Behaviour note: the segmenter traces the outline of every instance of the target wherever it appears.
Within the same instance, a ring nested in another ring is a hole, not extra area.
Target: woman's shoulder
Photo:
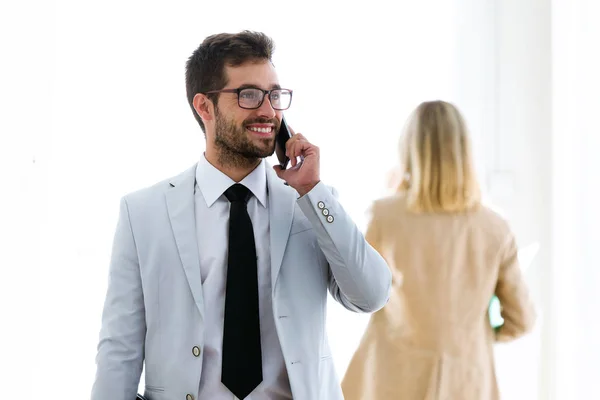
[[[508,218],[504,211],[497,207],[491,204],[484,204],[479,205],[479,211],[482,218],[484,218],[493,225],[499,228],[504,229],[509,229]]]
[[[401,213],[407,209],[407,203],[406,196],[401,193],[397,193],[384,196],[377,199],[372,202],[371,207],[372,211],[374,212],[386,214],[392,212],[395,214]]]
[[[509,238],[513,236],[512,230],[507,216],[502,210],[492,205],[486,204],[481,204],[478,209],[476,214],[477,220],[476,226],[481,235],[500,245],[506,242]]]

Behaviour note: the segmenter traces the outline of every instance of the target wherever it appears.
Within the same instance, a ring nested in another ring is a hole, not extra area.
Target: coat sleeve
[[[298,203],[304,214],[310,221],[316,233],[318,244],[329,264],[329,290],[333,298],[349,310],[359,312],[374,312],[380,309],[387,303],[391,289],[391,273],[385,261],[377,251],[371,246],[338,201],[335,189],[326,187],[323,183],[319,183],[308,193],[299,199]]]
[[[103,310],[101,327],[96,359],[97,369],[91,396],[92,400],[135,400],[144,360],[144,340],[146,331],[144,303],[141,278],[135,241],[131,225],[127,201],[123,198],[120,204],[120,214],[114,240],[109,272],[108,287]]]
[[[504,324],[496,329],[496,340],[502,342],[513,340],[519,337],[533,329],[536,318],[535,310],[530,297],[527,285],[522,274],[518,258],[518,249],[514,235],[510,234],[500,254],[500,265],[498,279],[495,293],[500,301],[501,309],[501,314],[504,320]]]

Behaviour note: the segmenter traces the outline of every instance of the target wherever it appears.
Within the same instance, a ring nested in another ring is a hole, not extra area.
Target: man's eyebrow
[[[260,88],[260,85],[256,84],[246,83],[248,84],[243,84],[239,86],[239,89],[252,88]],[[281,89],[281,86],[278,84],[272,84],[271,87],[271,89]]]

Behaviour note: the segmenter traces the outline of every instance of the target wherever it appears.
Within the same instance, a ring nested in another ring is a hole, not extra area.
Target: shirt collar
[[[196,182],[208,207],[211,207],[218,198],[232,185],[236,183],[230,178],[207,161],[204,154],[203,154],[196,168]],[[265,164],[265,160],[263,158],[258,166],[240,182],[249,189],[263,207],[267,207],[267,188]]]

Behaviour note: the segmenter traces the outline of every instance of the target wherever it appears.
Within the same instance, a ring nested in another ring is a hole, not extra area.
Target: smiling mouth
[[[265,127],[256,127],[250,126],[246,128],[246,129],[256,134],[258,134],[262,136],[266,135],[270,135],[274,132],[274,128],[273,126]]]

